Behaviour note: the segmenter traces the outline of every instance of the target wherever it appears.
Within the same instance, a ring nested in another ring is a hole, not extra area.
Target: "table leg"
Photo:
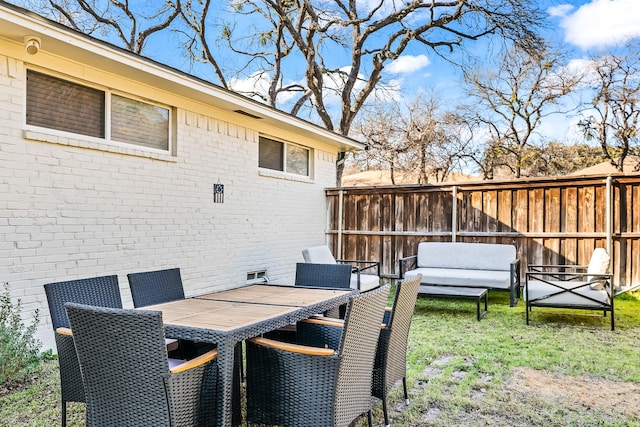
[[[232,415],[234,364],[234,342],[230,341],[226,341],[218,344],[218,372],[219,376],[218,399],[219,413],[220,417],[218,425],[228,427],[232,426]]]
[[[478,297],[476,302],[477,304],[477,320],[479,321],[487,314],[488,310],[488,292],[484,292],[480,297]],[[480,306],[483,299],[484,301],[484,310],[485,311],[481,312]]]

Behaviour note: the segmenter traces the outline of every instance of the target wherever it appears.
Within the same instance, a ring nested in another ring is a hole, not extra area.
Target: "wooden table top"
[[[257,304],[266,304],[296,307],[308,306],[338,295],[353,292],[349,289],[342,290],[319,288],[310,288],[290,286],[274,285],[252,285],[199,296],[198,299],[239,302]]]
[[[280,317],[304,307],[313,305],[342,294],[351,293],[351,290],[341,290],[265,285],[253,285],[249,286],[151,306],[142,309],[157,310],[162,311],[163,323],[172,325],[206,329],[214,329],[220,331],[228,331],[245,327],[274,318]]]
[[[297,307],[274,305],[242,303],[192,298],[145,307],[145,309],[162,311],[163,323],[168,324],[206,329],[215,329],[221,331],[227,331],[250,325],[274,317],[278,317],[294,311]]]

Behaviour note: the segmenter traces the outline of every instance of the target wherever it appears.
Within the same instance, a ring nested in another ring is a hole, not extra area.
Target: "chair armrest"
[[[217,357],[217,349],[213,349],[208,352],[187,361],[170,369],[170,374],[175,374],[183,372],[209,362]]]
[[[570,270],[574,271],[581,270],[587,271],[588,266],[578,265],[555,265],[533,264],[529,264],[527,268],[531,271],[540,272],[547,271]]]
[[[377,275],[380,276],[379,267],[380,263],[377,261],[355,260],[337,259],[336,262],[346,264],[359,264],[363,266],[354,265],[352,272],[356,273],[373,268],[377,268]]]
[[[61,335],[63,335],[72,336],[73,334],[71,329],[70,328],[60,327],[58,328],[57,328],[55,332]]]
[[[412,256],[404,257],[398,260],[399,267],[398,276],[399,280],[404,278],[404,273],[409,270],[417,268],[417,254]]]
[[[282,342],[265,338],[258,337],[249,339],[250,342],[264,347],[271,348],[294,353],[318,356],[332,356],[336,353],[333,349],[313,347]]]
[[[324,326],[344,328],[344,319],[327,318],[320,316],[313,316],[309,318],[299,321],[299,323],[306,323],[320,325]],[[386,324],[381,322],[381,329],[386,329]],[[391,312],[392,310],[389,306],[386,309],[387,312]]]
[[[305,323],[321,325],[326,326],[337,327],[344,328],[344,319],[333,318],[329,318],[320,316],[313,316],[309,318],[299,321],[301,323]]]

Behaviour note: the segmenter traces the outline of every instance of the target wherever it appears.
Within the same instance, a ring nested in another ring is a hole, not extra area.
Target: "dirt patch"
[[[589,377],[571,377],[528,368],[515,368],[513,376],[507,387],[517,393],[534,396],[548,401],[572,403],[587,408],[597,408],[609,412],[615,412],[627,415],[640,415],[640,384],[628,382],[618,382]]]

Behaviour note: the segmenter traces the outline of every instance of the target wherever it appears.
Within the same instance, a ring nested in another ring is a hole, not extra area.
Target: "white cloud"
[[[575,8],[574,7],[574,6],[570,4],[563,4],[561,5],[550,7],[547,11],[551,17],[565,17],[568,13],[570,11]]]
[[[595,47],[603,47],[623,43],[630,39],[640,36],[640,0],[594,0],[589,3],[583,5],[570,15],[566,15],[562,20],[560,25],[565,29],[565,41],[579,46],[584,49]]]
[[[266,97],[268,93],[270,83],[268,74],[261,72],[255,72],[255,73],[244,79],[235,78],[230,80],[229,85],[232,90],[246,95],[264,103],[264,100],[259,94]],[[297,96],[294,92],[283,92],[278,95],[278,104],[285,104]]]
[[[421,69],[428,66],[430,62],[429,58],[425,55],[419,55],[415,56],[411,55],[404,55],[395,60],[385,67],[385,70],[391,73],[396,74],[405,74],[412,73]]]

